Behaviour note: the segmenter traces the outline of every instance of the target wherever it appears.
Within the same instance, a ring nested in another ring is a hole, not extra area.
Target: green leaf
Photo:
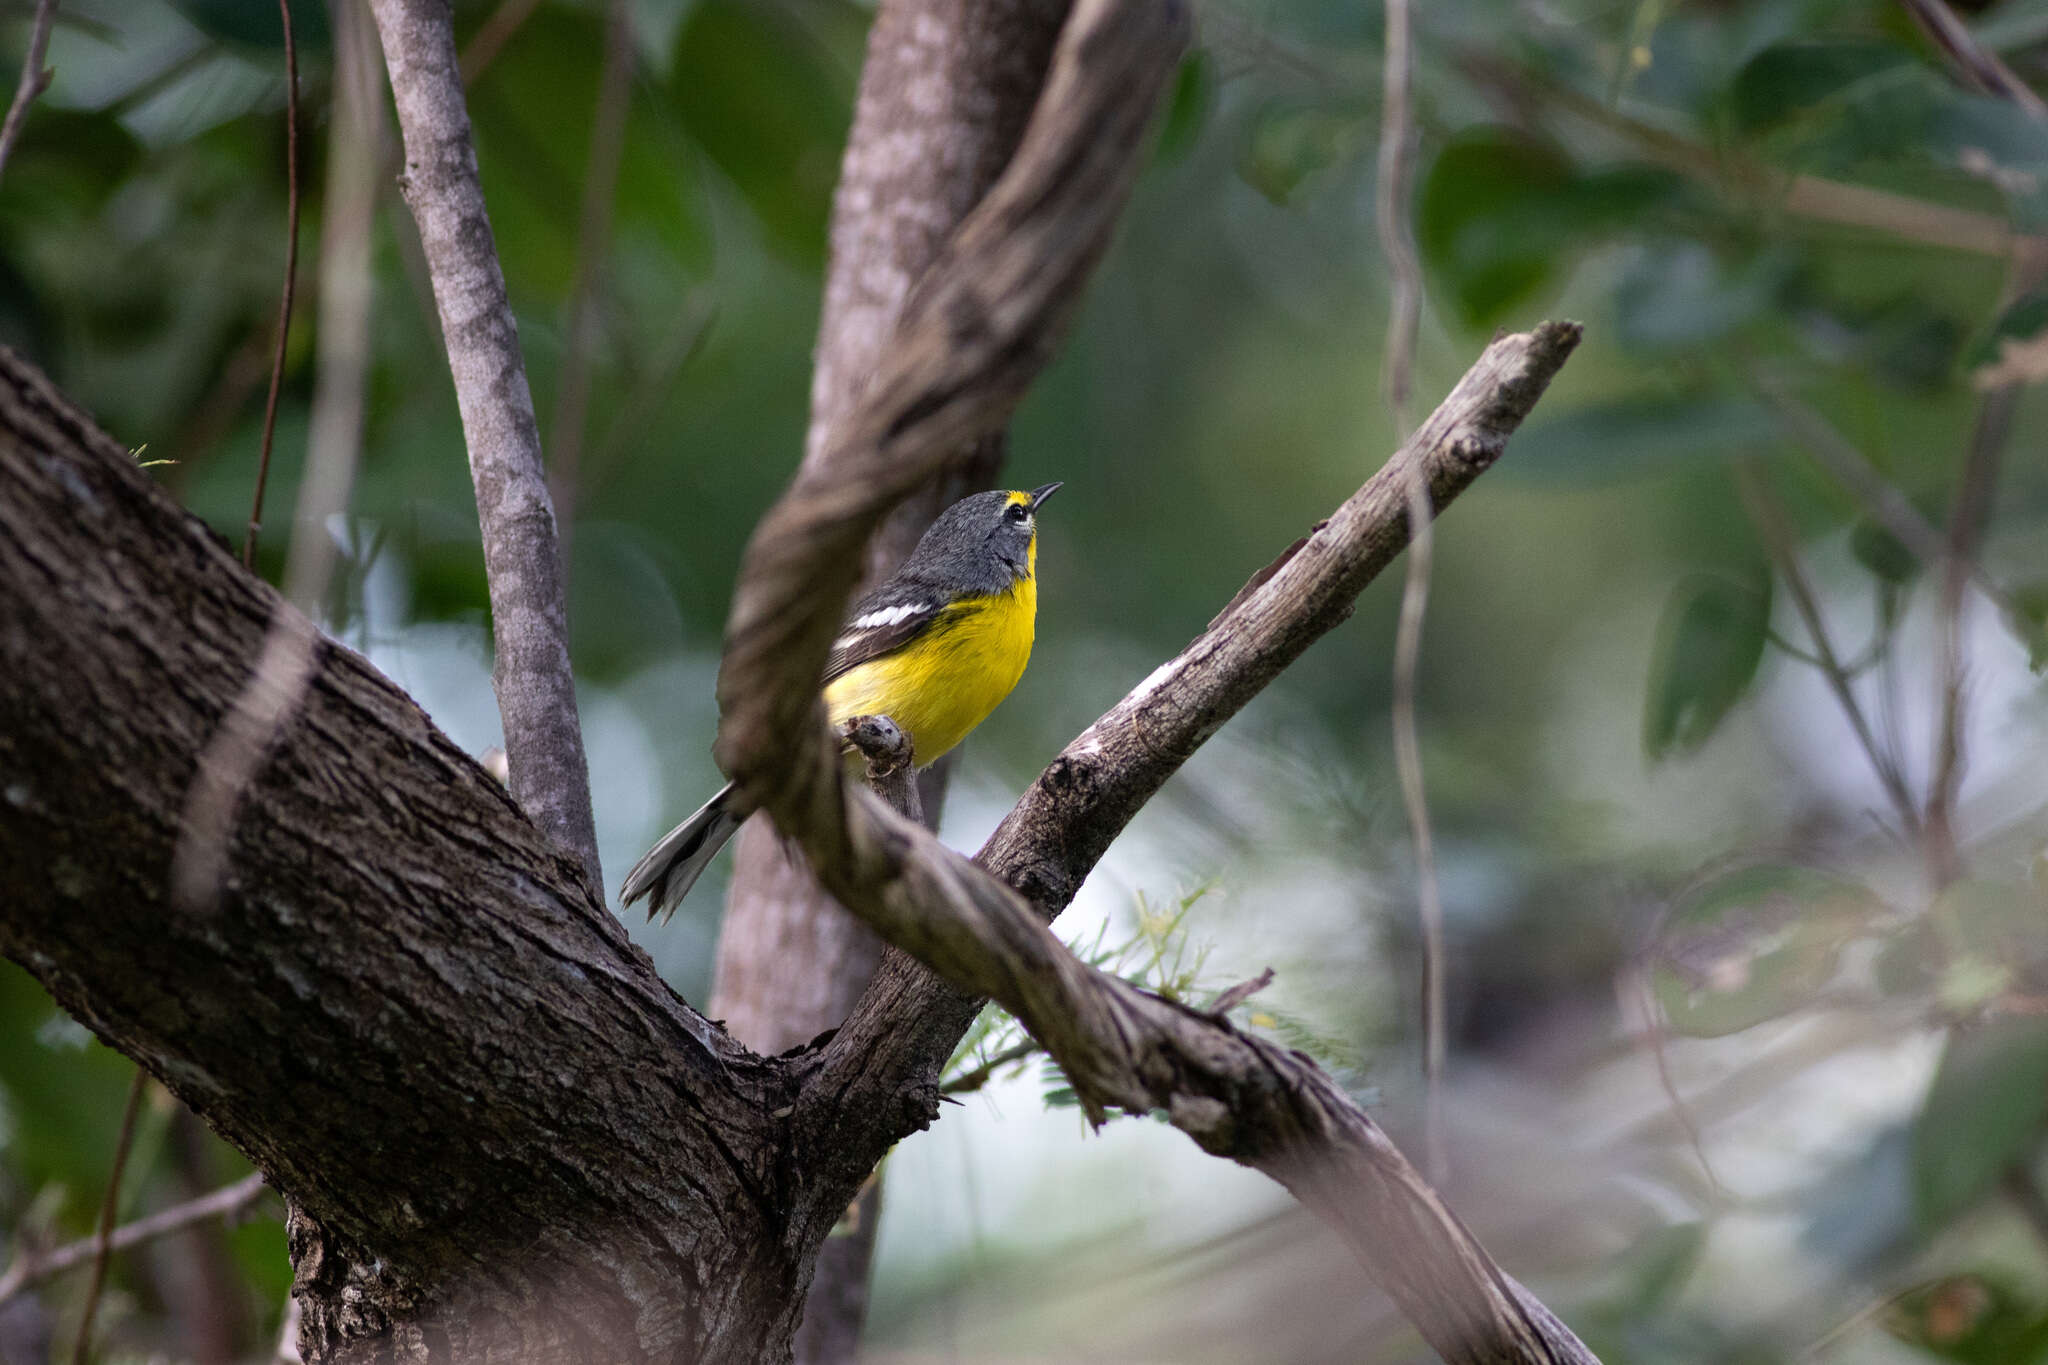
[[[1992,12],[1969,25],[1978,43],[1989,49],[2002,52],[2033,45],[2048,38],[2048,0],[2006,0],[1992,8]]]
[[[1445,283],[1461,317],[1474,327],[1491,321],[1544,285],[1558,265],[1554,233],[1535,229],[1527,221],[1529,209],[1546,215],[1567,198],[1575,179],[1574,167],[1558,149],[1508,130],[1490,129],[1460,136],[1441,152],[1424,178],[1417,199],[1416,238],[1422,257]],[[1517,231],[1518,218],[1531,230]]]
[[[1999,1278],[1974,1272],[1944,1277],[1901,1296],[1884,1316],[1884,1327],[1892,1335],[1940,1358],[1969,1365],[2038,1365],[2048,1357],[2048,1320],[2038,1306]]]
[[[1970,346],[1963,359],[1977,386],[1987,388],[2010,382],[2031,383],[2048,376],[2048,289],[2034,291],[2018,299],[2000,315],[1989,331]]]
[[[1738,132],[1755,133],[1783,123],[1810,110],[1854,84],[1879,73],[1918,64],[1912,53],[1894,43],[1852,39],[1799,39],[1765,48],[1742,67],[1729,89],[1726,106]]]
[[[2043,906],[2038,896],[2027,888],[2012,883],[1982,878],[1969,878],[1955,882],[1941,893],[1928,915],[1946,951],[1952,956],[1976,955],[2020,965],[2041,956],[2048,947],[2042,939]]]
[[[1623,1302],[1634,1311],[1652,1310],[1680,1291],[1698,1264],[1705,1244],[1708,1226],[1703,1220],[1656,1226],[1636,1239],[1623,1258],[1626,1287]]]
[[[1727,259],[1703,242],[1682,240],[1649,244],[1635,254],[1615,287],[1615,304],[1620,337],[1627,345],[1667,348],[1694,347],[1719,338],[1760,317],[1774,304],[1793,266],[1783,253],[1767,253],[1751,258]]]
[[[1923,566],[1918,558],[1899,539],[1877,522],[1865,518],[1851,530],[1849,544],[1853,558],[1883,583],[1893,586],[1903,586],[1918,576]]]
[[[1421,183],[1417,200],[1416,234],[1419,251],[1463,321],[1474,327],[1491,324],[1549,283],[1574,255],[1610,231],[1639,229],[1647,214],[1677,193],[1679,182],[1666,171],[1631,165],[1583,173],[1556,147],[1513,129],[1484,127],[1460,133],[1439,154]]]
[[[1197,140],[1214,104],[1214,77],[1207,54],[1197,48],[1181,63],[1162,121],[1154,155],[1161,162],[1176,162],[1187,153]]]
[[[2038,1144],[2048,1112],[2048,1019],[2004,1018],[1970,1030],[1952,1030],[1944,1055],[1914,1127],[1912,1164],[1915,1213],[1923,1227],[1930,1230],[1942,1226],[1989,1191],[2009,1166],[2029,1155]]]
[[[92,1218],[111,1166],[120,1121],[135,1064],[102,1046],[58,1008],[37,982],[11,963],[0,964],[0,1100],[4,1100],[0,1139],[11,1169],[30,1190],[55,1183],[69,1190],[66,1212],[73,1227],[81,1230]],[[125,1188],[131,1192],[140,1187],[150,1145],[161,1137],[162,1118],[144,1115]]]
[[[1238,157],[1238,175],[1275,205],[1284,205],[1315,175],[1360,154],[1366,145],[1367,129],[1357,113],[1277,101],[1260,110],[1252,122],[1246,142]]]
[[[1652,989],[1673,1031],[1692,1036],[1721,1036],[1801,1008],[1834,975],[1842,948],[1866,930],[1883,905],[1861,885],[1823,871],[1791,865],[1763,864],[1737,870],[1696,890],[1675,907],[1656,948],[1651,975]]]
[[[1513,458],[1502,465],[1504,476],[1572,486],[1588,485],[1657,473],[1683,462],[1742,454],[1778,440],[1778,432],[1769,415],[1753,401],[1716,396],[1630,398],[1576,407],[1560,415],[1534,420],[1512,441]]]
[[[823,262],[828,215],[852,99],[851,71],[833,62],[778,7],[739,3],[735,0],[706,0],[697,5],[679,35],[669,88],[672,105],[692,137],[739,190],[779,250],[810,268]]]
[[[2038,674],[2048,669],[2048,580],[2035,580],[2008,586],[2007,591],[2009,604],[2002,614],[2008,629],[2028,648],[2030,668]]]
[[[283,52],[284,42],[280,6],[261,0],[172,0],[176,8],[197,27],[212,36],[241,44]],[[309,51],[324,51],[332,44],[326,5],[314,3],[292,6],[293,40],[302,58]]]
[[[1672,755],[1689,753],[1703,745],[1752,684],[1762,657],[1770,619],[1770,579],[1747,583],[1717,575],[1701,575],[1678,583],[1667,603],[1652,663],[1644,719],[1644,749],[1652,764]]]

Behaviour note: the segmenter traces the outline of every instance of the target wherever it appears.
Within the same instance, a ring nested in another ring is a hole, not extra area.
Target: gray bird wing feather
[[[849,612],[847,625],[834,643],[821,682],[828,684],[854,668],[901,649],[925,634],[943,616],[946,602],[940,593],[924,583],[895,581],[865,595]]]
[[[727,784],[709,801],[658,841],[628,874],[619,892],[622,905],[647,896],[650,919],[670,916],[709,863],[744,822],[730,810],[731,784]],[[901,649],[927,632],[944,612],[944,599],[928,585],[899,579],[863,597],[849,613],[848,626],[834,644],[823,679],[826,684],[858,666]]]

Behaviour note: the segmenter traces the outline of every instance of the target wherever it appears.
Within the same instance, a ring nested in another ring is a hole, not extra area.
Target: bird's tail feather
[[[658,841],[628,874],[620,890],[621,903],[628,905],[645,895],[648,899],[648,918],[669,918],[708,864],[744,821],[729,808],[734,788],[730,782],[701,807]]]

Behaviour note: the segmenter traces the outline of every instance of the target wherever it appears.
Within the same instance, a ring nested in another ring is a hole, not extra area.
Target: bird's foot
[[[911,737],[887,715],[853,716],[839,727],[844,742],[859,750],[866,759],[868,780],[876,782],[909,768],[914,757]]]

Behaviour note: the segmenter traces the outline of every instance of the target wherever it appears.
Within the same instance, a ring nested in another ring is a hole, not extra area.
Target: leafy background
[[[1452,1202],[1611,1362],[2048,1361],[2048,1204],[2038,1180],[2048,1105],[2048,888],[2044,888],[2048,468],[2042,459],[2048,132],[2012,101],[1969,90],[1898,5],[1873,0],[1454,0],[1417,7],[1420,170],[1413,219],[1428,286],[1416,391],[1433,402],[1497,328],[1572,315],[1588,336],[1535,420],[1443,524],[1421,678],[1421,727],[1450,931]],[[1046,519],[1039,653],[1025,685],[973,741],[944,833],[971,848],[1047,756],[1197,630],[1246,577],[1356,486],[1397,441],[1378,392],[1387,280],[1372,228],[1381,11],[1344,0],[1209,0],[1135,201],[1070,343],[1017,418],[1010,483],[1068,482]],[[613,239],[597,270],[593,394],[574,518],[571,613],[609,878],[709,789],[715,647],[740,546],[800,451],[828,205],[870,11],[845,0],[635,0],[633,69]],[[273,10],[260,0],[65,0],[48,59],[56,74],[0,187],[0,338],[30,354],[225,536],[247,518],[283,241],[283,59]],[[1043,1065],[1021,1062],[893,1156],[870,1341],[877,1360],[1408,1360],[1422,1351],[1339,1249],[1262,1180],[1213,1163],[1164,1126],[1127,1120],[1091,1137]],[[1391,775],[1392,581],[1191,764],[1120,845],[1061,929],[1106,962],[1194,998],[1275,967],[1242,1017],[1317,1051],[1412,1142],[1419,1112],[1414,871]],[[389,193],[378,218],[370,421],[328,627],[393,675],[472,751],[494,744],[483,578],[458,424],[404,207]],[[545,433],[561,386],[586,148],[602,50],[601,6],[545,0],[470,88],[484,181]],[[11,1247],[86,1233],[100,1203],[129,1072],[12,967],[0,968],[0,1224]],[[1956,500],[1990,384],[2014,407],[1979,559],[1997,597],[1971,590],[1956,632],[1964,702],[1960,877],[1935,872],[1815,663],[1800,596],[1822,615],[1878,754],[1918,802],[1933,780],[1944,672],[1940,582],[1816,456],[1815,416],[1939,528]],[[100,1346],[108,1358],[257,1359],[270,1352],[289,1279],[276,1207],[116,1260]],[[118,1208],[128,1218],[238,1177],[247,1167],[152,1090]],[[306,287],[290,345],[262,571],[280,572],[321,322]],[[318,243],[329,93],[326,15],[302,4],[308,272]],[[719,898],[715,882],[644,942],[679,990],[705,999]],[[2025,80],[2048,85],[2048,2],[1999,0],[1962,17]],[[83,1290],[74,1275],[0,1311],[7,1360],[68,1348]],[[994,1019],[962,1067],[1015,1039]],[[459,3],[464,38],[497,7]]]

